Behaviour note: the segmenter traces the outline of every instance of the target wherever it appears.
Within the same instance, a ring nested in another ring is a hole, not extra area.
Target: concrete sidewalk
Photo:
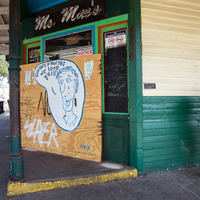
[[[21,183],[11,182],[8,183],[7,192],[7,196],[23,194],[54,189],[72,187],[70,186],[86,185],[124,179],[129,178],[137,177],[137,170],[124,165],[117,164],[106,162],[99,163],[95,162],[78,159],[59,155],[24,148],[22,149],[24,161],[24,179]],[[1,126],[6,127],[2,133],[2,137],[9,139],[9,111],[7,111],[0,115]],[[7,141],[7,150],[9,150],[9,141]],[[8,155],[6,164],[9,166]],[[7,179],[9,176],[7,173]]]
[[[6,199],[13,200],[65,200],[200,200],[200,168],[199,168],[182,169],[184,170],[154,174],[150,174],[145,176],[141,176],[134,178],[124,180],[114,181],[106,183],[95,184],[87,186],[80,186],[57,190],[40,192],[27,194],[6,198]]]
[[[1,161],[0,169],[3,174],[0,173],[0,178],[1,182],[0,189],[0,198],[15,200],[42,200],[46,199],[51,200],[59,199],[84,200],[136,200],[158,200],[162,199],[169,200],[200,200],[200,167],[185,169],[169,172],[155,174],[151,174],[144,176],[135,177],[134,170],[126,166],[120,165],[111,165],[111,163],[99,163],[72,158],[36,151],[31,151],[27,149],[23,149],[25,173],[25,180],[21,183],[8,183],[9,153],[9,140],[8,136],[9,132],[9,115],[7,111],[6,113],[0,115],[0,135],[1,133],[0,150]],[[12,186],[8,192],[20,192],[16,195],[6,197],[6,187]]]
[[[87,185],[112,181],[125,179],[130,178],[137,177],[137,169],[132,169],[127,166],[105,162],[99,163],[73,158],[43,152],[35,151],[23,150],[25,179],[21,183],[9,182],[8,187],[7,196],[16,195],[48,190],[59,189],[77,186],[82,185]]]
[[[9,172],[9,159],[10,149],[9,130],[9,112],[7,111],[1,114],[0,115],[0,198],[6,196],[7,184],[8,184]]]

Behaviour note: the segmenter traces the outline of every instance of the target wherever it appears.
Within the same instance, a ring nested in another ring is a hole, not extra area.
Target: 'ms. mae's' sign
[[[66,2],[37,13],[34,17],[34,35],[36,36],[45,34],[68,28],[79,25],[99,20],[105,18],[105,0],[73,0]]]

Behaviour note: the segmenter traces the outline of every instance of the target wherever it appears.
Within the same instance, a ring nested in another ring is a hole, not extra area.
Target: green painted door
[[[127,24],[122,24],[120,25],[112,26],[102,29],[101,33],[101,37],[102,69],[102,93],[103,133],[103,159],[106,160],[119,163],[128,164],[130,163],[129,158],[129,96],[128,89],[129,87],[128,82],[127,47]]]

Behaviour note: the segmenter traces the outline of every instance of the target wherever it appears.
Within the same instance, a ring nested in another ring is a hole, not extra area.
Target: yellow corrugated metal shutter
[[[156,89],[143,89],[143,96],[200,96],[200,0],[194,0],[141,0],[142,33],[142,50],[143,72],[143,83],[156,83]]]

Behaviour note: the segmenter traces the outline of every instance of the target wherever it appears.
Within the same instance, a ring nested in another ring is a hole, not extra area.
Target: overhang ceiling
[[[9,53],[9,0],[0,0],[0,55],[8,55]]]

